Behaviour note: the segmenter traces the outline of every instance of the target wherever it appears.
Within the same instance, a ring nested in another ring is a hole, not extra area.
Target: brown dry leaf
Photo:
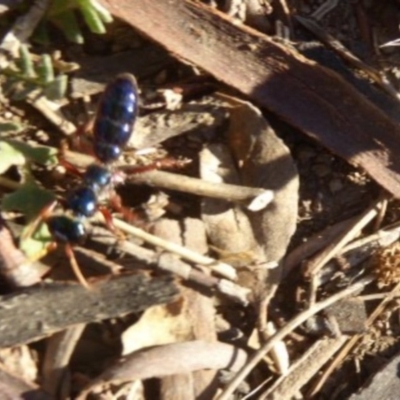
[[[36,386],[23,380],[22,378],[16,375],[12,375],[0,368],[0,398],[3,400],[49,400],[53,399],[53,397],[41,390]]]
[[[158,144],[170,138],[183,134],[195,132],[207,131],[209,135],[216,131],[225,122],[227,115],[226,110],[215,105],[215,100],[210,101],[210,98],[205,97],[200,101],[196,101],[182,104],[179,110],[162,110],[140,117],[135,126],[135,133],[132,137],[131,144],[135,149],[141,149]]]
[[[0,350],[0,362],[3,369],[12,374],[28,382],[33,382],[37,379],[38,371],[37,366],[37,362],[34,358],[32,352],[28,346],[24,345],[18,347],[10,348],[5,348]]]
[[[262,250],[255,239],[250,222],[244,210],[240,205],[236,205],[224,200],[204,198],[202,202],[202,218],[206,226],[208,236],[215,249],[225,261],[238,266],[248,265],[251,262],[264,261]],[[234,165],[231,152],[227,147],[222,144],[210,144],[200,153],[200,173],[202,179],[216,183],[240,184],[240,178]]]
[[[143,314],[139,321],[124,332],[122,336],[123,350],[123,356],[143,348],[158,345],[177,342],[187,339],[191,332],[190,320],[187,319],[182,309],[184,306],[182,299],[171,304],[163,306],[157,306],[147,309]]]
[[[280,280],[281,268],[268,269],[268,263],[281,261],[296,227],[299,180],[296,168],[288,149],[265,120],[260,111],[249,103],[231,97],[223,96],[229,104],[230,116],[229,136],[230,146],[229,153],[221,146],[211,146],[202,153],[201,175],[203,179],[231,183],[240,183],[247,186],[274,190],[274,200],[264,209],[257,212],[252,212],[240,205],[233,205],[225,201],[210,199],[204,199],[202,206],[202,217],[206,224],[210,240],[222,254],[226,253],[231,263],[232,255],[236,255],[239,263],[250,271],[242,274],[241,283],[253,289],[256,299],[270,294]],[[234,163],[239,167],[236,173],[233,167]]]
[[[298,202],[299,180],[297,169],[288,148],[276,134],[257,108],[249,103],[235,100],[236,105],[232,106],[230,122],[229,133],[231,148],[239,168],[242,183],[249,186],[260,187],[273,190],[275,195],[274,200],[265,210],[258,213],[247,213],[253,228],[255,236],[263,249],[267,261],[280,261],[286,252],[290,240],[296,228]]]

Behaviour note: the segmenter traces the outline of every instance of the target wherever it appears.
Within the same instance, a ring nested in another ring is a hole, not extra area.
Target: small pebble
[[[49,137],[48,133],[42,130],[38,130],[35,134],[35,138],[38,140],[42,142],[47,142],[49,141]]]
[[[324,164],[315,164],[312,168],[313,172],[319,177],[324,177],[330,174],[331,172],[331,168],[328,166]]]
[[[298,151],[298,159],[301,163],[305,163],[316,156],[316,152],[312,148],[306,147],[301,147]]]
[[[324,153],[317,155],[317,156],[315,160],[318,163],[328,164],[328,165],[332,163],[333,159],[333,156],[329,154]]]
[[[332,193],[335,193],[341,191],[343,188],[343,184],[341,180],[336,178],[336,179],[331,180],[329,183],[329,188]]]

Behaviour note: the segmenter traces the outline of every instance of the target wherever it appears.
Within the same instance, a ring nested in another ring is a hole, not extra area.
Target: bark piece
[[[374,375],[370,381],[360,390],[358,394],[355,394],[350,397],[350,400],[397,400],[399,397],[400,387],[399,372],[400,354],[397,354],[384,368]]]
[[[34,341],[78,323],[98,321],[123,315],[132,312],[138,312],[152,305],[173,301],[179,292],[170,277],[156,278],[152,279],[143,275],[132,275],[106,281],[94,285],[93,290],[88,290],[77,284],[58,283],[44,284],[38,287],[33,287],[16,294],[0,297],[1,304],[0,313],[1,326],[0,333],[0,347],[8,347]]]

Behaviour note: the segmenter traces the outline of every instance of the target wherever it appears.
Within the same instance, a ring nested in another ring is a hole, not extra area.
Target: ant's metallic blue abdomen
[[[121,154],[123,149],[128,142],[132,134],[133,126],[138,114],[138,90],[135,78],[129,74],[121,74],[108,84],[99,104],[93,128],[94,144],[94,152],[97,158],[104,163],[108,163],[116,160]]]

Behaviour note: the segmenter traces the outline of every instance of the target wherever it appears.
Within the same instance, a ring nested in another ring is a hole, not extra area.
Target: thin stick
[[[365,277],[354,284],[328,298],[317,303],[311,308],[306,310],[299,314],[290,321],[279,331],[263,344],[263,346],[251,357],[246,365],[239,371],[235,377],[227,386],[221,395],[216,400],[228,400],[235,390],[246,377],[271,349],[277,342],[281,340],[296,328],[312,316],[340,300],[364,288],[365,286],[374,281],[375,277],[370,275]]]
[[[260,195],[270,196],[272,202],[273,197],[273,191],[262,188],[246,187],[246,186],[209,182],[201,179],[189,177],[159,170],[153,170],[145,172],[128,174],[126,178],[129,182],[136,184],[145,184],[150,186],[189,193],[201,196],[224,199],[225,200],[238,202],[251,200]],[[93,162],[93,158],[83,154],[71,151],[65,151],[64,156],[68,162],[81,168],[85,168]],[[126,165],[118,167],[118,170],[124,171],[124,169],[128,171],[133,169],[133,166]]]
[[[380,206],[379,212],[375,221],[373,229],[375,231],[379,230],[381,227],[382,222],[386,214],[387,209],[388,205],[388,197],[387,197],[382,200],[381,208]]]
[[[382,228],[378,231],[370,235],[361,238],[350,243],[344,247],[340,253],[341,255],[353,250],[361,248],[368,245],[373,245],[375,242],[377,246],[379,245],[384,247],[390,245],[400,237],[400,221],[398,221],[390,225]]]
[[[210,257],[199,254],[189,249],[174,243],[170,242],[148,233],[125,222],[114,218],[114,223],[115,227],[126,233],[134,236],[154,245],[160,247],[165,250],[176,254],[185,259],[195,263],[210,267],[211,270],[230,280],[236,280],[237,278],[236,270],[230,265],[219,261]]]
[[[285,257],[283,267],[283,275],[286,277],[291,271],[295,267],[305,260],[333,242],[338,236],[352,227],[357,219],[356,217],[352,217],[352,218],[341,221],[318,232],[312,236],[305,242],[301,244],[293,250]]]
[[[249,200],[261,195],[269,195],[273,200],[273,191],[268,190],[261,188],[256,188],[230,184],[222,183],[216,183],[194,178],[157,170],[132,175],[128,177],[129,181],[133,183],[143,183],[147,185],[171,190],[175,190],[202,196],[223,199],[229,201],[242,201]]]
[[[382,196],[379,199],[375,201],[369,209],[361,215],[350,230],[342,235],[337,239],[329,246],[324,250],[318,254],[312,259],[308,262],[305,271],[305,275],[310,276],[315,276],[326,263],[332,259],[335,255],[339,253],[344,246],[352,239],[378,214],[378,210],[382,201]]]
[[[263,393],[257,399],[262,400],[271,398],[272,396],[276,399],[292,399],[300,390],[306,384],[321,370],[321,366],[325,365],[343,345],[349,337],[343,334],[338,337],[320,339],[307,349],[291,366],[287,374],[281,376]]]
[[[321,6],[311,14],[311,17],[315,19],[316,20],[320,20],[338,5],[338,0],[326,0],[323,4],[319,5]]]
[[[151,267],[157,268],[161,270],[167,271],[186,280],[211,289],[215,290],[231,299],[244,305],[248,305],[248,300],[251,290],[241,286],[229,280],[217,278],[191,266],[191,265],[181,260],[173,254],[166,252],[160,255],[154,251],[140,246],[130,241],[125,240],[115,243],[115,236],[111,235],[107,229],[99,227],[95,227],[92,232],[92,240],[97,243],[100,243],[107,246],[112,246],[116,245],[118,250],[124,253],[131,255],[134,259]],[[125,267],[130,268],[127,264]]]

